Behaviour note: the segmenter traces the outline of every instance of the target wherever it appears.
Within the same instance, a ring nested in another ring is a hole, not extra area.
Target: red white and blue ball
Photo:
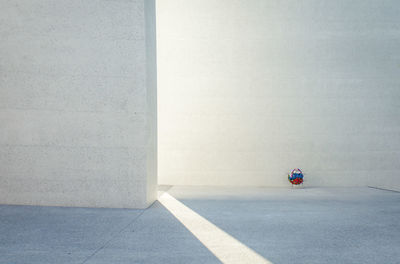
[[[302,172],[299,168],[296,168],[295,170],[294,168],[288,177],[289,182],[293,184],[293,185],[297,185],[302,184],[304,180],[304,176]]]

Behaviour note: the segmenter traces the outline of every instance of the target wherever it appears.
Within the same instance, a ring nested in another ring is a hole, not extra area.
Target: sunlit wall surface
[[[396,181],[400,165],[400,1],[357,1],[217,0],[157,0],[159,134],[159,183],[169,184],[222,185],[254,185],[277,186],[287,185],[286,172],[295,167],[302,167],[306,173],[306,184],[326,186],[337,185],[372,185],[380,187],[400,188]]]

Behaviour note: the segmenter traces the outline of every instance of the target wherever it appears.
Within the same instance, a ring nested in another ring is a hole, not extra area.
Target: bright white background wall
[[[400,145],[400,2],[367,0],[350,1],[230,0],[159,0],[157,4],[159,112],[159,182],[165,184],[288,186],[286,173],[295,167],[304,168],[308,186],[342,186],[365,185],[399,189]]]
[[[156,197],[156,107],[155,12],[154,1],[148,0],[117,1],[97,0],[84,1],[78,0],[0,0],[0,203],[17,204],[111,207],[147,207]]]

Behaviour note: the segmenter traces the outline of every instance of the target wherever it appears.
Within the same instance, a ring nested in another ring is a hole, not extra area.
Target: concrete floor
[[[200,187],[173,187],[167,191],[172,196],[192,210],[272,263],[400,263],[400,193],[368,188],[313,188],[291,189]],[[221,263],[219,259],[201,242],[169,211],[159,201],[146,210],[102,209],[17,206],[0,206],[0,263],[179,263]]]

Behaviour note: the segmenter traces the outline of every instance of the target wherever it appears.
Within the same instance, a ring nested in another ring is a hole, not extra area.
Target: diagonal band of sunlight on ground
[[[272,263],[254,251],[204,218],[183,204],[167,193],[163,193],[158,199],[161,204],[166,208],[206,247],[223,263],[231,263],[272,264]]]

